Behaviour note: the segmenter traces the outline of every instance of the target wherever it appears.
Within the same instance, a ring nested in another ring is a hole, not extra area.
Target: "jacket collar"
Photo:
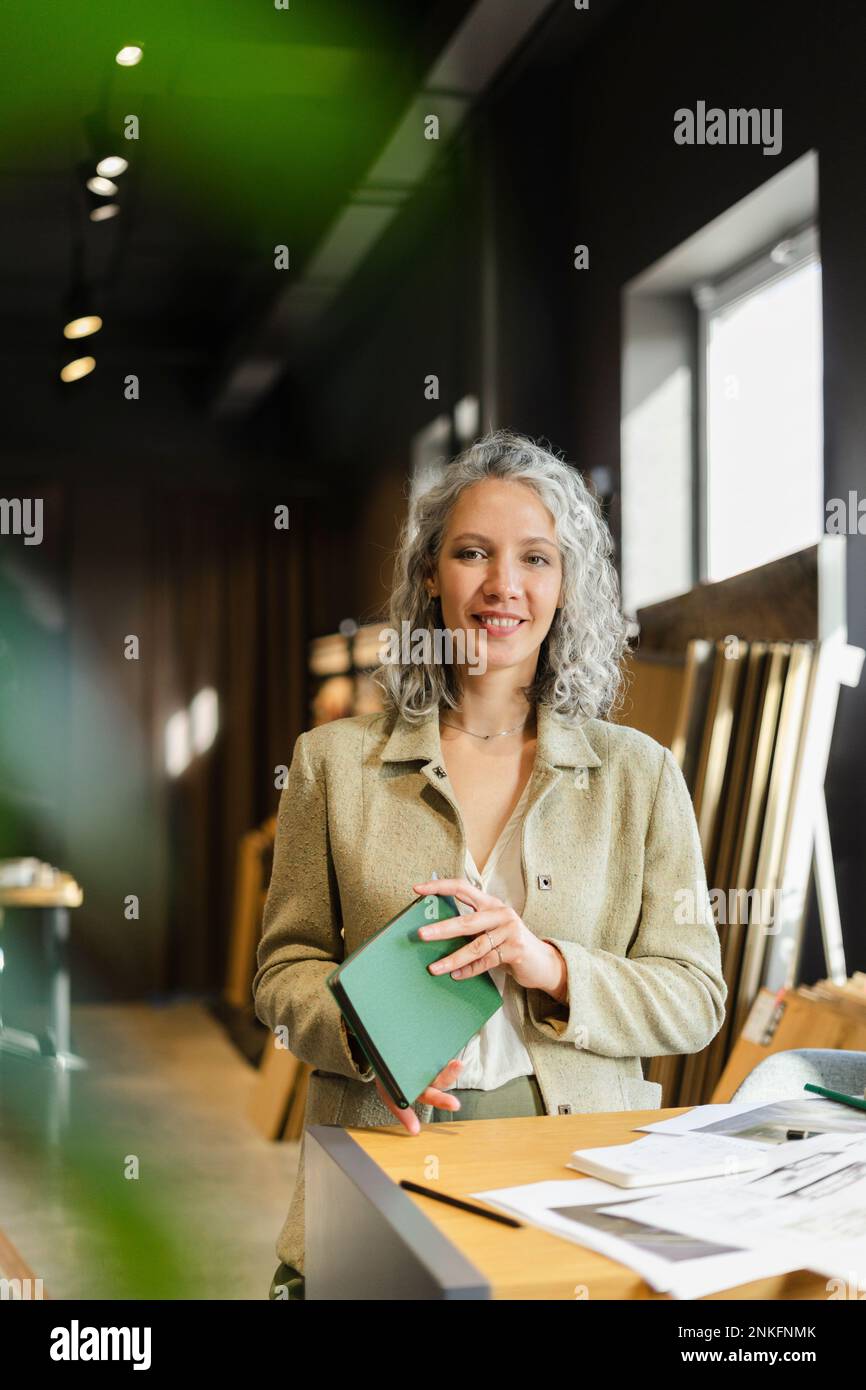
[[[553,713],[548,705],[539,704],[537,708],[537,760],[552,767],[593,767],[601,765],[601,760],[592,748],[581,726],[568,723]],[[442,760],[438,710],[434,710],[422,721],[414,725],[398,715],[380,757],[383,762],[396,762],[418,760],[440,765]]]

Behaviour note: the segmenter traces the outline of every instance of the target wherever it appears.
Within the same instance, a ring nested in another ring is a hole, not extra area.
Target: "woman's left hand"
[[[450,972],[454,978],[466,979],[502,964],[521,987],[542,989],[560,1002],[567,1002],[567,971],[564,958],[556,947],[532,933],[515,910],[498,898],[477,888],[465,878],[436,880],[411,885],[418,895],[450,895],[471,906],[475,912],[428,924],[419,929],[419,935],[424,941],[470,936],[472,941],[427,967],[434,974]]]

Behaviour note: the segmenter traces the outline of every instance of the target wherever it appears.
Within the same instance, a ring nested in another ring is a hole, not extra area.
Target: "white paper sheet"
[[[653,1288],[677,1298],[696,1298],[754,1280],[802,1268],[789,1243],[778,1249],[768,1241],[760,1251],[731,1243],[696,1241],[678,1232],[655,1231],[645,1223],[635,1226],[629,1217],[629,1208],[637,1208],[654,1193],[671,1192],[670,1188],[625,1190],[593,1178],[575,1178],[476,1192],[471,1194],[497,1208],[577,1244],[604,1254],[636,1271]],[[689,1184],[690,1191],[709,1185],[738,1183],[750,1175],[710,1179]]]
[[[843,1276],[853,1267],[863,1270],[866,1259],[866,1140],[835,1134],[785,1144],[763,1170],[733,1184],[715,1187],[705,1185],[699,1194],[688,1184],[644,1200],[633,1210],[636,1219],[708,1241],[726,1239],[758,1251],[770,1243],[780,1249],[787,1244],[797,1261],[791,1268],[807,1268]]]
[[[697,1131],[745,1140],[766,1147],[786,1142],[786,1129],[800,1129],[813,1133],[846,1133],[866,1137],[866,1112],[825,1098],[804,1093],[804,1098],[697,1106],[686,1114],[637,1126],[636,1131],[657,1134],[685,1134]]]
[[[866,1267],[866,1141],[857,1134],[840,1133],[761,1146],[761,1168],[733,1176],[691,1180],[683,1184],[624,1189],[594,1178],[558,1180],[472,1193],[491,1205],[629,1266],[657,1290],[679,1299],[696,1298],[759,1279],[804,1269],[842,1278]]]

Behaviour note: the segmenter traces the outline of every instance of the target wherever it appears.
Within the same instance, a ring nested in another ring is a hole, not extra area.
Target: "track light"
[[[93,164],[83,161],[79,165],[79,174],[82,180],[84,204],[90,220],[96,222],[107,220],[117,215],[120,210],[120,205],[118,201],[119,189],[117,184],[102,174],[93,174]]]
[[[102,296],[100,288],[87,280],[81,269],[79,254],[74,265],[69,289],[63,298],[62,305],[63,342],[57,364],[63,382],[73,382],[89,374],[95,368],[95,359],[91,356],[71,359],[70,346],[99,332],[103,329]]]
[[[76,264],[73,269],[69,288],[62,300],[63,329],[64,337],[71,339],[87,336],[98,331],[102,326],[103,321],[101,315],[102,304],[100,290],[86,279],[81,270],[80,265]]]
[[[102,319],[99,315],[91,314],[81,316],[66,323],[63,330],[64,336],[68,339],[76,339],[88,336],[100,330],[102,326]]]
[[[78,380],[90,374],[95,369],[96,361],[91,355],[81,358],[72,360],[61,369],[60,376],[62,381],[68,383]]]
[[[120,175],[128,169],[128,161],[121,156],[113,155],[101,158],[96,167],[97,174],[110,179]]]
[[[125,142],[119,138],[115,123],[109,121],[102,110],[84,116],[82,121],[86,142],[87,153],[84,157],[84,178],[89,180],[94,174],[102,178],[111,180],[124,173],[128,167],[127,159],[114,151]]]
[[[111,197],[118,193],[118,186],[109,179],[96,175],[86,180],[86,186],[89,191],[94,194],[101,197]]]

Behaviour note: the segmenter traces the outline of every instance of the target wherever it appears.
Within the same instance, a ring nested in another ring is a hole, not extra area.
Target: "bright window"
[[[695,290],[701,317],[705,378],[703,444],[702,579],[718,581],[817,542],[823,530],[823,448],[821,270],[814,228],[779,244],[772,253],[723,283]]]

